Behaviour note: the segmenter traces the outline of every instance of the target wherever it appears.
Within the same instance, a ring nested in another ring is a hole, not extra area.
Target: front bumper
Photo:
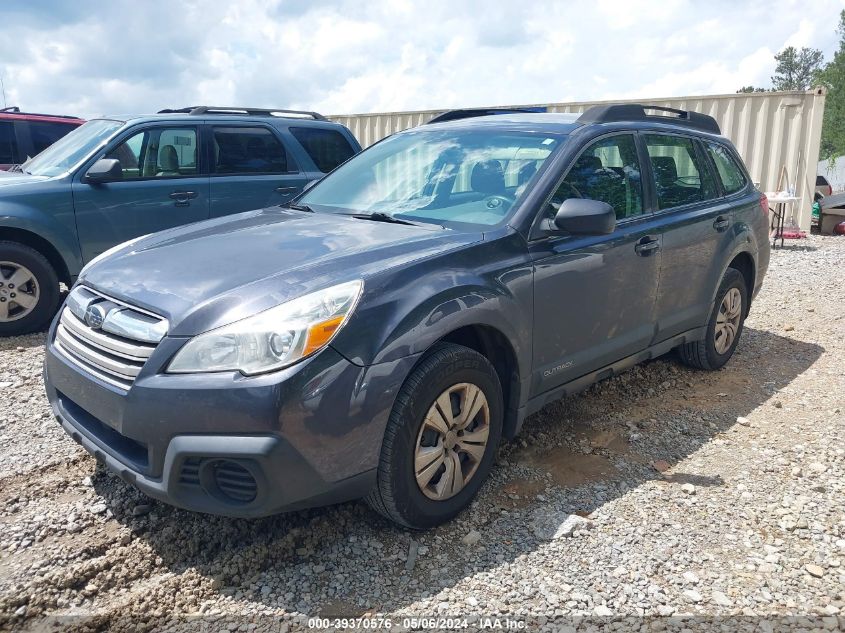
[[[234,373],[195,375],[166,375],[159,370],[183,342],[164,339],[128,391],[104,382],[72,361],[53,345],[55,322],[48,336],[44,370],[47,395],[56,416],[65,431],[109,469],[150,496],[185,509],[229,516],[256,517],[288,510],[335,503],[367,495],[374,483],[383,434],[395,395],[417,357],[367,367],[357,367],[330,347],[304,362],[272,374],[248,378]]]

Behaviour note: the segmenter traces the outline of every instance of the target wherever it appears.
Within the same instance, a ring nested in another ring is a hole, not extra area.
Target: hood
[[[279,208],[271,208],[198,223],[158,233],[135,242],[95,263],[80,276],[81,283],[116,298],[166,317],[170,321],[169,335],[193,335],[236,321],[312,291],[354,279],[365,279],[379,272],[480,240],[483,234],[447,230],[434,225],[416,226],[384,223],[325,213],[308,213]]]
[[[33,183],[49,179],[47,176],[37,176],[21,173],[23,172],[12,172],[0,170],[0,190],[5,187],[9,186],[24,185]]]

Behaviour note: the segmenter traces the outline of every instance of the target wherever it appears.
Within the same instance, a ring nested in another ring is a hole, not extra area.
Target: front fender
[[[0,236],[4,229],[13,229],[30,233],[47,241],[64,261],[71,277],[77,276],[83,265],[76,229],[72,198],[69,191],[56,191],[56,186],[51,187],[49,183],[45,182],[38,185],[54,191],[43,191],[33,192],[23,200],[16,199],[6,200],[0,199]]]
[[[352,362],[363,365],[392,361],[422,352],[450,333],[465,326],[483,326],[497,330],[511,343],[521,377],[529,376],[532,348],[533,300],[532,270],[524,240],[511,228],[502,235],[473,244],[463,249],[386,272],[365,281],[365,292],[359,308],[332,345]]]

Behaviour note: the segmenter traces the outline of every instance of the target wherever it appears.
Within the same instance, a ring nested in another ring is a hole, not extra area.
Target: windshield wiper
[[[350,214],[352,218],[390,223],[407,225],[418,226],[418,223],[398,218],[383,212],[371,212],[373,213]]]
[[[282,206],[295,210],[312,213],[314,213],[314,211],[310,206],[302,204],[292,203],[281,205]]]

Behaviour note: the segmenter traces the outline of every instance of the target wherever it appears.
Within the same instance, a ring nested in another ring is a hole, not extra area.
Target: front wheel
[[[376,487],[366,500],[373,509],[395,522],[414,529],[425,529],[447,521],[468,506],[490,472],[502,431],[503,401],[501,386],[495,370],[485,357],[466,347],[450,344],[438,344],[418,365],[400,389],[385,432],[378,471]]]
[[[706,337],[702,340],[684,344],[678,348],[681,360],[686,364],[699,369],[716,370],[725,365],[732,356],[738,344],[743,329],[745,317],[748,311],[748,293],[744,277],[740,272],[732,268],[728,268],[719,287],[707,327]]]
[[[0,336],[19,335],[37,331],[45,327],[55,313],[59,303],[59,281],[55,271],[48,261],[41,253],[30,247],[16,242],[0,241]]]

